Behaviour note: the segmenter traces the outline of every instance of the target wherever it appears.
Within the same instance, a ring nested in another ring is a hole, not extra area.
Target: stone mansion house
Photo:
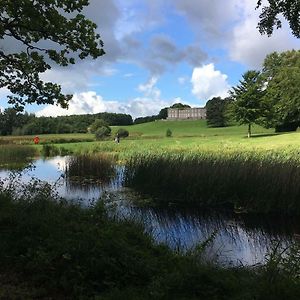
[[[206,108],[186,108],[182,109],[178,108],[168,108],[168,115],[167,119],[170,120],[178,120],[197,119],[206,119]]]

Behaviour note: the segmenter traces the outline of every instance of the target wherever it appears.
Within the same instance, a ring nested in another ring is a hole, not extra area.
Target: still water
[[[80,201],[83,206],[87,206],[92,202],[101,199],[111,208],[111,213],[120,218],[130,218],[137,222],[141,222],[156,241],[165,243],[175,250],[189,251],[213,236],[215,236],[206,248],[206,258],[218,260],[220,264],[251,265],[264,262],[266,253],[271,250],[277,242],[283,247],[288,246],[293,240],[293,233],[300,233],[300,223],[297,219],[259,216],[236,215],[232,213],[172,208],[153,208],[139,207],[134,204],[140,200],[144,201],[147,197],[139,194],[130,189],[122,187],[123,167],[117,167],[116,177],[108,183],[91,184],[85,181],[74,181],[66,180],[64,173],[68,157],[55,157],[47,160],[39,159],[33,162],[32,167],[23,171],[20,180],[27,183],[32,178],[36,178],[54,185],[60,196],[70,200]],[[0,170],[0,178],[7,178],[10,171]]]

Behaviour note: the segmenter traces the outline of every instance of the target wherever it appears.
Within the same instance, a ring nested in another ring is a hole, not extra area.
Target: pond
[[[227,212],[206,211],[194,209],[181,209],[173,207],[165,208],[158,208],[140,207],[135,204],[141,200],[146,201],[147,197],[122,186],[124,167],[116,166],[116,177],[107,182],[91,182],[87,180],[68,180],[65,175],[66,164],[69,157],[55,157],[47,159],[39,159],[33,162],[30,168],[23,170],[20,179],[24,182],[30,181],[32,177],[54,184],[59,194],[66,199],[79,201],[82,205],[86,206],[100,198],[111,208],[110,212],[120,218],[130,218],[137,222],[141,222],[156,241],[165,243],[175,250],[188,251],[192,249],[197,245],[206,241],[213,236],[205,252],[208,259],[214,259],[223,264],[246,265],[251,265],[264,262],[266,253],[271,250],[274,245],[278,243],[284,248],[293,241],[293,233],[300,233],[300,223],[297,219],[260,216],[252,216]],[[11,172],[7,170],[0,170],[0,178],[7,178]]]

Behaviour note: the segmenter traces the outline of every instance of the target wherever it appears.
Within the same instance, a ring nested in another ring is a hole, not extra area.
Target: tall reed
[[[0,150],[0,167],[9,169],[12,168],[20,168],[27,164],[36,154],[37,156],[36,149],[30,146],[12,145],[6,144],[8,145],[1,145]]]
[[[242,156],[237,154],[230,157],[209,155],[210,154],[187,155],[179,154],[157,155],[148,154],[133,156],[126,165],[125,178],[125,184],[131,186],[155,196],[154,200],[159,204],[167,204],[174,203],[182,205],[195,205],[205,207],[228,207],[246,211],[262,212],[266,213],[273,212],[278,212],[286,214],[300,214],[300,166],[294,161],[281,161],[274,159]]]
[[[67,178],[76,177],[94,178],[95,179],[105,181],[109,181],[115,174],[115,162],[113,156],[105,154],[81,154],[83,155],[71,156],[67,159],[65,173]]]

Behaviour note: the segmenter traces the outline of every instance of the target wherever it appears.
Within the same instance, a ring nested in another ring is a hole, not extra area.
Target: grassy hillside
[[[201,136],[199,137],[208,136],[234,136],[236,135],[241,136],[245,136],[247,133],[247,126],[234,126],[222,128],[211,128],[207,127],[205,120],[201,120],[173,121],[161,120],[159,121],[151,122],[142,124],[127,126],[122,127],[127,129],[132,137],[136,136],[147,137],[165,137],[167,129],[170,129],[172,132],[174,137],[188,137]],[[270,134],[274,133],[274,129],[265,129],[259,126],[255,125],[253,127],[253,134]],[[115,127],[115,129],[119,127]]]

